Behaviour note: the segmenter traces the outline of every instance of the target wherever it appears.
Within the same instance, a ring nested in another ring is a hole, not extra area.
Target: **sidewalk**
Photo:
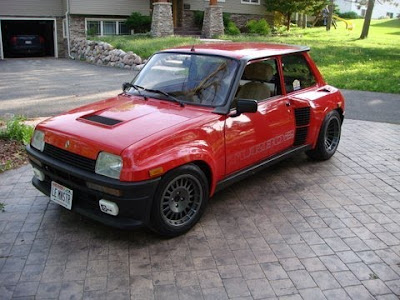
[[[344,122],[342,139],[338,152],[330,161],[318,163],[308,161],[305,155],[288,160],[253,176],[214,196],[200,223],[184,236],[169,240],[161,238],[145,230],[131,232],[118,230],[101,225],[64,209],[36,191],[30,183],[32,172],[29,166],[0,174],[0,202],[5,203],[5,212],[0,212],[0,299],[11,299],[169,299],[398,299],[400,294],[400,125],[350,120]]]

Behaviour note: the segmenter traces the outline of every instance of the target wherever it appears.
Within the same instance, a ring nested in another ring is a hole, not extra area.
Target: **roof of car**
[[[171,52],[193,52],[205,54],[211,54],[225,56],[240,59],[252,59],[260,57],[265,57],[284,54],[307,51],[310,50],[309,47],[283,44],[264,43],[244,42],[226,42],[222,43],[212,43],[188,45],[162,51]]]

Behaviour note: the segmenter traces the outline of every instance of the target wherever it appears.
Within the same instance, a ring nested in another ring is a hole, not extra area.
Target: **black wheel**
[[[327,114],[322,124],[319,135],[316,147],[312,150],[307,151],[306,153],[311,159],[320,161],[330,159],[336,151],[339,144],[341,132],[341,119],[339,114],[335,109]]]
[[[208,180],[200,168],[192,164],[188,164],[171,171],[164,176],[156,192],[153,202],[151,217],[151,228],[156,232],[162,235],[169,236],[176,236],[184,233],[194,226],[200,218],[208,202],[209,193]]]

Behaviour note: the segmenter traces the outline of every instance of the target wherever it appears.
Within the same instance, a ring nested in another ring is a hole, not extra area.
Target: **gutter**
[[[70,22],[69,24],[70,9],[69,0],[66,0],[67,10],[65,14],[66,21],[67,37],[67,52],[70,59],[76,59],[71,55],[70,50]]]

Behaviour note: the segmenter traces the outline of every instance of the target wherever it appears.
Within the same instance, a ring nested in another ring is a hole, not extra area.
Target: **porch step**
[[[177,27],[179,28],[174,28],[174,34],[176,35],[185,36],[200,37],[202,33],[200,29],[196,28],[187,28]]]

